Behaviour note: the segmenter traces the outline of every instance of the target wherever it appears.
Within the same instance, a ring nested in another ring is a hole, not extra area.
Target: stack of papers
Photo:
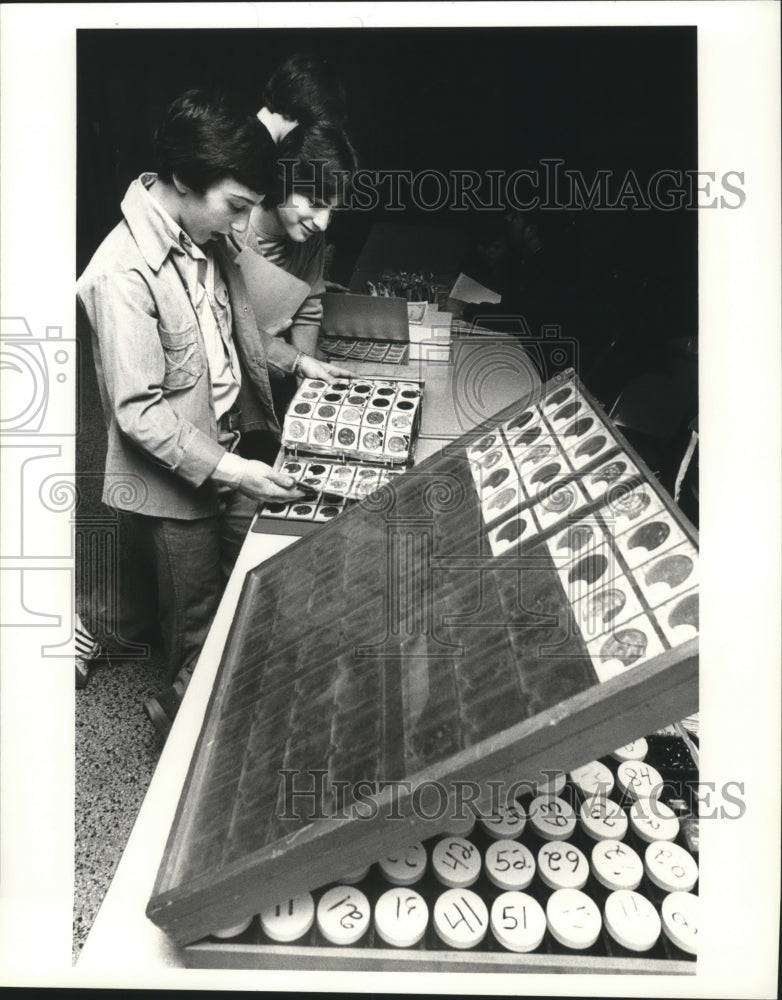
[[[440,311],[435,304],[426,303],[423,318],[419,323],[411,322],[409,326],[410,348],[410,360],[441,361],[450,361],[452,313]],[[415,304],[409,302],[408,306]]]
[[[468,276],[460,273],[450,293],[450,298],[461,302],[478,304],[482,303],[501,304],[501,295],[489,289]]]

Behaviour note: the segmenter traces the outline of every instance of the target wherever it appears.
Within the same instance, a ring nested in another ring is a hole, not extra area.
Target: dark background
[[[190,86],[217,85],[228,89],[255,112],[267,77],[288,55],[304,49],[326,55],[340,71],[347,91],[350,128],[364,169],[500,170],[539,169],[541,159],[560,158],[590,181],[598,169],[613,172],[612,191],[632,169],[642,183],[657,170],[697,170],[697,29],[676,27],[599,28],[146,30],[83,30],[78,32],[78,144],[77,261],[80,272],[104,236],[120,218],[119,204],[130,181],[153,166],[152,132],[169,101]],[[697,405],[697,212],[686,208],[670,211],[536,210],[525,214],[543,248],[524,266],[513,309],[522,312],[533,334],[544,324],[560,324],[563,334],[579,344],[578,369],[585,383],[608,407],[633,377],[652,371],[675,372],[672,398],[682,398],[678,378],[686,367],[687,420]],[[336,212],[327,236],[337,251],[330,278],[348,285],[353,264],[374,222],[463,223],[469,236],[474,220],[459,213],[422,213],[409,206],[405,211]],[[681,343],[689,343],[689,359],[681,357]]]
[[[598,28],[157,30],[85,30],[78,32],[78,271],[119,217],[119,204],[130,181],[153,164],[151,135],[161,112],[187,86],[223,85],[257,111],[265,79],[289,54],[305,49],[326,55],[339,69],[347,90],[350,122],[362,167],[378,169],[536,169],[541,159],[559,157],[590,179],[597,169],[611,170],[618,179],[632,169],[642,181],[658,169],[697,170],[696,30],[692,27]],[[610,339],[631,334],[635,351],[653,354],[658,341],[697,334],[697,220],[695,211],[602,211],[594,210],[528,212],[544,245],[531,284],[528,320],[562,324],[564,331],[582,341],[585,363],[597,358]],[[343,282],[374,221],[400,217],[399,211],[337,213],[329,231],[344,267],[334,278]],[[401,217],[436,222],[437,213],[418,213],[409,208]]]

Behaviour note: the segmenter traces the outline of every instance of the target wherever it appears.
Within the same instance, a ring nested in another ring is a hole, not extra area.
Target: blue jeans
[[[219,514],[192,520],[161,518],[119,511],[120,543],[113,592],[82,616],[87,626],[115,658],[142,655],[159,634],[167,662],[169,685],[179,674],[191,674],[204,643],[227,581],[257,507],[257,502],[232,490],[221,493]]]

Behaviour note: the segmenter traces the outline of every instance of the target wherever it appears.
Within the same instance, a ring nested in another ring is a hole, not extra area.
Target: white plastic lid
[[[319,901],[317,908],[317,921],[318,929],[326,940],[335,945],[349,945],[358,941],[364,934],[369,926],[370,904],[365,894],[355,887],[340,885],[328,890]]]
[[[546,904],[547,926],[552,935],[558,942],[566,947],[579,950],[591,947],[598,940],[602,925],[601,913],[594,901],[582,891],[574,889],[559,889],[552,893]]]
[[[582,829],[594,840],[622,840],[627,832],[628,822],[625,812],[616,802],[604,796],[597,795],[585,799],[580,807],[579,816]]]
[[[654,884],[668,892],[682,891],[689,892],[695,885],[698,879],[698,867],[696,861],[685,849],[674,843],[656,841],[647,846],[644,857],[645,871]]]
[[[648,753],[648,743],[645,737],[641,737],[615,750],[611,753],[611,757],[619,762],[628,761],[643,761]]]
[[[389,882],[401,886],[409,886],[420,880],[426,870],[427,862],[427,855],[426,850],[420,842],[403,848],[396,852],[381,859],[378,863],[381,872]]]
[[[540,946],[546,931],[546,916],[540,904],[530,895],[517,891],[508,891],[498,896],[493,902],[490,917],[490,924],[494,936],[501,945],[511,951],[521,953],[533,951]]]
[[[617,840],[603,840],[596,844],[592,850],[591,859],[592,868],[597,881],[606,888],[613,891],[622,889],[633,890],[637,888],[642,880],[644,868],[641,858],[631,847]]]
[[[697,954],[697,939],[699,919],[699,897],[689,892],[675,891],[666,896],[661,906],[662,926],[666,935],[677,947],[690,954]]]
[[[600,761],[595,760],[570,772],[570,780],[584,796],[591,796],[597,794],[609,796],[614,787],[614,778],[610,769]]]
[[[429,914],[427,905],[423,897],[416,891],[403,887],[395,887],[383,893],[376,902],[374,913],[375,929],[384,942],[395,947],[412,947],[422,939],[427,927]]]
[[[542,772],[541,780],[536,785],[536,790],[535,794],[538,796],[554,796],[558,795],[564,790],[566,783],[566,775],[564,771],[551,769],[551,771]]]
[[[528,887],[534,876],[536,865],[532,852],[524,845],[514,840],[498,840],[490,844],[486,850],[484,860],[486,875],[492,883],[505,890],[520,890]]]
[[[581,889],[586,884],[589,872],[589,863],[585,855],[576,846],[563,841],[553,841],[543,846],[538,852],[537,865],[539,874],[545,885],[552,889]]]
[[[260,915],[261,927],[265,934],[275,942],[286,943],[298,940],[310,930],[314,921],[315,913],[315,907],[312,895],[308,892],[265,909]]]
[[[434,925],[436,932],[443,942],[454,948],[464,949],[473,947],[481,942],[485,937],[489,922],[488,910],[482,898],[476,893],[468,889],[449,889],[437,898],[434,908]]]
[[[479,876],[481,869],[481,853],[474,844],[464,838],[450,836],[440,839],[432,851],[432,868],[438,879],[445,885],[452,888],[465,888],[473,884]]]
[[[576,815],[568,802],[557,796],[538,796],[530,803],[528,813],[529,822],[536,833],[541,837],[547,840],[566,840],[572,835],[576,825]]]
[[[518,803],[514,805],[500,805],[491,815],[479,819],[479,825],[488,835],[498,840],[518,838],[523,832],[526,822],[526,815],[522,806]]]
[[[636,892],[627,890],[619,890],[611,893],[606,901],[604,909],[604,919],[607,930],[619,944],[632,951],[641,952],[650,950],[659,938],[661,927],[660,916],[652,903],[644,896]]]
[[[659,772],[651,765],[644,762],[624,761],[618,765],[616,778],[619,789],[632,799],[659,797],[663,786],[663,779]]]
[[[248,929],[252,922],[252,916],[242,922],[232,926],[223,928],[212,932],[212,936],[219,939],[229,939],[237,936],[243,933]]]
[[[664,803],[653,799],[638,799],[631,807],[629,811],[630,826],[637,836],[648,843],[656,841],[674,841],[678,835],[680,827],[679,820],[671,808]]]

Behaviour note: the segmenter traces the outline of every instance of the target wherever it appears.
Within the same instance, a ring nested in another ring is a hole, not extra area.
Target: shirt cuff
[[[220,460],[211,476],[212,480],[221,485],[238,486],[243,478],[247,465],[247,460],[231,452],[226,452]]]

